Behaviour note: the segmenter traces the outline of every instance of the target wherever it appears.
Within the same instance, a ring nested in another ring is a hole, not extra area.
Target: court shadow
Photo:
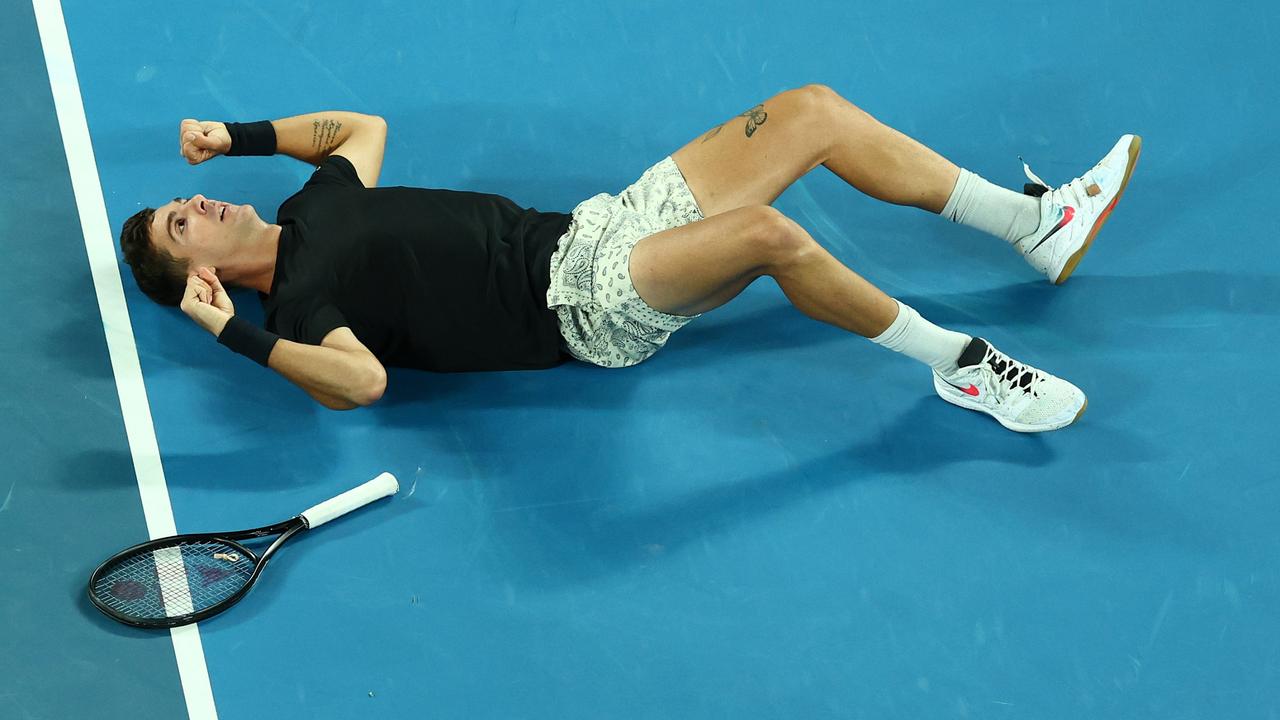
[[[531,570],[518,580],[531,585],[559,585],[580,583],[627,570],[636,565],[655,562],[707,537],[723,534],[854,483],[938,482],[950,475],[952,466],[983,460],[1011,467],[1047,467],[1058,454],[1046,437],[1014,436],[993,422],[955,423],[955,411],[934,398],[925,398],[872,435],[855,444],[787,467],[704,488],[662,504],[633,511],[592,504],[553,505],[507,516],[492,527],[507,536],[493,545],[518,556],[501,566]],[[490,493],[511,496],[512,487]],[[598,496],[609,496],[607,489],[599,488]]]
[[[1132,471],[1165,456],[1161,449],[1138,434],[1116,426],[1086,422],[1070,431],[1075,435],[1015,435],[977,413],[957,417],[956,410],[931,397],[923,399],[855,444],[779,469],[712,485],[653,506],[620,508],[608,503],[537,503],[546,495],[507,486],[486,493],[517,504],[530,503],[518,512],[491,516],[491,529],[502,538],[489,545],[499,554],[502,572],[521,571],[514,580],[536,587],[574,585],[660,562],[708,538],[739,531],[800,503],[812,503],[855,483],[926,483],[940,491],[973,497],[993,512],[1019,517],[1047,528],[1073,527],[1083,534],[1101,536],[1128,544],[1153,543],[1178,547],[1190,553],[1210,552],[1222,542],[1150,482],[1131,480]],[[1008,479],[1020,470],[1053,467],[1062,453],[1077,447],[1091,447],[1096,461],[1082,476],[1022,482]],[[614,483],[601,477],[596,488],[579,488],[580,494],[610,497]],[[983,465],[983,473],[974,473],[973,464]]]
[[[294,467],[287,473],[263,469],[263,458],[271,457],[277,444],[264,443],[253,446],[240,446],[233,452],[193,454],[165,453],[163,463],[165,485],[171,489],[187,487],[206,489],[214,486],[229,491],[251,493],[308,486],[316,475],[308,475]],[[63,487],[79,494],[98,492],[116,492],[122,487],[137,486],[137,477],[131,454],[126,450],[91,450],[64,456],[62,467],[53,480]]]
[[[1168,488],[1168,479],[1152,480],[1132,472],[1135,464],[1116,466],[1099,462],[1092,471],[1077,477],[1047,477],[1035,483],[1011,483],[988,480],[937,484],[943,491],[969,498],[1050,532],[1069,528],[1073,535],[1102,538],[1107,547],[1148,545],[1176,549],[1184,557],[1216,557],[1235,541],[1214,527],[1214,522],[1189,513],[1184,503],[1178,501],[1177,490]],[[1127,442],[1122,429],[1111,428]]]
[[[65,488],[79,493],[101,491],[117,492],[123,486],[136,486],[137,482],[132,457],[127,450],[104,450],[86,451],[59,457],[62,462],[60,470],[52,480]]]
[[[99,315],[95,314],[63,315],[61,322],[53,322],[45,326],[46,333],[43,341],[35,346],[44,355],[47,371],[53,373],[66,373],[85,378],[113,380],[114,376],[103,336],[103,325]]]
[[[716,363],[733,363],[733,357],[753,353],[765,353],[787,349],[847,342],[854,338],[848,333],[808,318],[778,293],[753,298],[752,306],[742,312],[730,306],[697,319],[673,335],[660,356],[667,367],[678,368]]]
[[[1149,276],[1078,275],[1061,289],[1039,280],[977,291],[900,297],[935,323],[946,325],[994,324],[1000,326],[1041,325],[1052,310],[1054,330],[1076,340],[1122,341],[1132,336],[1132,321],[1152,327],[1196,328],[1242,314],[1272,316],[1280,314],[1280,276],[1206,271],[1183,271]],[[1109,313],[1127,322],[1107,322]]]
[[[494,410],[610,409],[625,407],[643,374],[630,370],[619,371],[601,368],[571,360],[557,367],[532,371],[451,373],[434,373],[402,368],[389,368],[387,392],[377,404],[369,409],[382,424],[431,427],[458,417]]]

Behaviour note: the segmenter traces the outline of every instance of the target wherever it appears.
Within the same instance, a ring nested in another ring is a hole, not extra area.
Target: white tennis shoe
[[[1041,370],[1018,362],[999,351],[981,338],[973,338],[958,360],[959,371],[952,375],[945,376],[933,371],[935,390],[942,399],[955,405],[991,415],[1006,428],[1019,432],[1040,432],[1058,429],[1074,423],[1085,411],[1088,399],[1080,389],[1068,382]]]
[[[1040,196],[1041,220],[1038,230],[1013,244],[1030,264],[1055,284],[1061,284],[1069,278],[1092,243],[1098,231],[1111,213],[1124,191],[1138,159],[1142,142],[1139,136],[1127,134],[1122,136],[1108,154],[1085,174],[1054,190],[1035,174],[1024,161],[1024,171],[1032,183],[1026,186],[1025,193]]]

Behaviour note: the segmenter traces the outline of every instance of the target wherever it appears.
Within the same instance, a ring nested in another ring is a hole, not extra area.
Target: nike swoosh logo
[[[944,379],[947,384],[963,392],[968,395],[975,397],[979,397],[980,393],[978,388],[972,384],[967,387],[962,387],[949,382]]]
[[[1034,246],[1026,253],[1029,254],[1033,252],[1041,245],[1062,229],[1074,219],[1075,213],[1074,207],[1070,206],[1064,206],[1061,210],[1061,217],[1058,223]]]

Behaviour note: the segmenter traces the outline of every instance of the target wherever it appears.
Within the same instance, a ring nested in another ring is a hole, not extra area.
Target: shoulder
[[[278,214],[281,220],[301,214],[312,202],[321,203],[326,202],[325,196],[333,197],[330,193],[364,189],[354,168],[347,159],[333,154],[319,165],[299,190],[283,201],[279,207]]]
[[[317,185],[335,185],[363,189],[364,187],[352,162],[340,154],[332,154],[320,164],[306,184],[304,188]]]

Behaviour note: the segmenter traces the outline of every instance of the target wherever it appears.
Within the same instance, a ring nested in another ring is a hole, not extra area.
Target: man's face
[[[252,205],[234,205],[209,199],[198,194],[190,198],[176,198],[156,210],[151,225],[151,241],[177,258],[187,260],[190,270],[203,266],[220,267],[236,254],[237,249],[254,239],[267,224],[258,217]]]

